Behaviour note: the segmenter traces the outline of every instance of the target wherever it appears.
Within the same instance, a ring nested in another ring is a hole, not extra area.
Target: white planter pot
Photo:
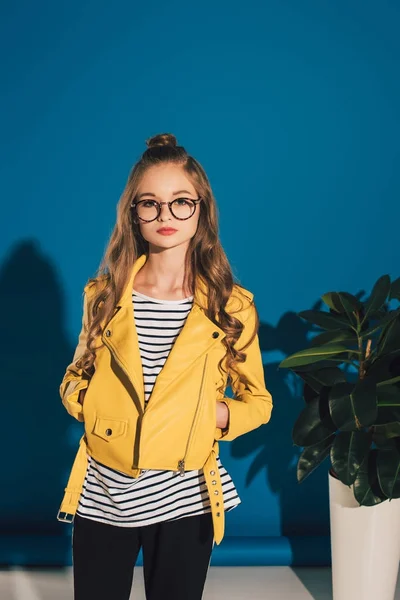
[[[332,569],[333,600],[394,600],[400,557],[400,499],[387,500],[373,507],[359,506],[353,494],[353,488],[345,485],[329,473],[329,487]]]

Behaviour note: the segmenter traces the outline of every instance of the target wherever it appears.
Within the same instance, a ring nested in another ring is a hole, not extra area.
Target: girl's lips
[[[165,229],[161,229],[157,230],[157,233],[164,235],[170,235],[176,232],[178,230],[173,229],[169,229],[163,228]]]

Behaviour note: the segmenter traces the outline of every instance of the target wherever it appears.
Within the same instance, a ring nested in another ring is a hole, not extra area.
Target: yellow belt
[[[74,518],[82,491],[88,463],[87,456],[87,448],[85,440],[85,434],[80,438],[79,447],[73,464],[60,508],[57,516],[57,520],[71,523]]]
[[[224,504],[221,479],[216,458],[218,454],[218,450],[219,446],[217,441],[215,440],[210,454],[203,467],[205,479],[210,498],[214,532],[214,539],[216,544],[219,545],[224,537],[225,523],[225,517]]]
[[[64,496],[57,516],[57,520],[65,522],[72,523],[78,506],[80,496],[82,491],[88,463],[87,456],[87,448],[85,440],[85,434],[80,438],[79,448],[75,458],[67,484],[64,490]],[[216,458],[218,454],[218,442],[215,440],[212,450],[203,467],[205,479],[210,498],[214,532],[214,539],[215,543],[220,544],[224,536],[225,520],[224,504],[223,497],[221,480]]]

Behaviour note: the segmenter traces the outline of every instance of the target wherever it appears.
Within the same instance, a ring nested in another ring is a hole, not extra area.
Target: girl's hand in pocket
[[[229,410],[228,406],[225,402],[221,401],[217,401],[216,410],[216,417],[217,421],[216,425],[218,428],[225,429],[228,427],[229,421]]]
[[[85,394],[86,394],[87,388],[80,390],[78,400],[79,403],[83,406]]]

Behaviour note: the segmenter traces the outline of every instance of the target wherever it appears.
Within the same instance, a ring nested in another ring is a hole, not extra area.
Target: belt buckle
[[[57,516],[57,520],[63,522],[72,523],[74,519],[74,515],[69,513],[63,512],[62,513],[59,509]],[[65,516],[60,516],[60,515],[64,515]]]

